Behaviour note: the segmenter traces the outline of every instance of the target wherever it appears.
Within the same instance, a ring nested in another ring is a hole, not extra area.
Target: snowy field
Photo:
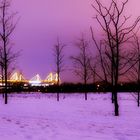
[[[138,108],[135,99],[128,93],[119,93],[120,114],[119,118],[114,116],[114,110],[113,106],[111,102],[111,94],[88,94],[88,99],[86,102],[84,99],[84,94],[66,94],[60,95],[60,102],[56,101],[56,94],[45,94],[37,93],[35,94],[14,94],[9,96],[9,104],[4,106],[2,97],[0,97],[0,140],[140,140],[140,108]]]

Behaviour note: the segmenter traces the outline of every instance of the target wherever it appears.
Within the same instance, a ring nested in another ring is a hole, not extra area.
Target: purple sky
[[[54,71],[54,63],[53,59],[52,48],[56,40],[56,37],[59,36],[62,41],[67,44],[66,51],[66,61],[68,61],[68,57],[73,54],[73,49],[72,45],[74,41],[79,35],[82,32],[89,32],[89,26],[94,24],[95,30],[99,27],[93,22],[92,17],[94,15],[94,11],[91,7],[92,0],[13,0],[12,5],[13,7],[13,11],[18,11],[19,13],[18,15],[21,17],[19,22],[14,33],[13,41],[15,44],[15,50],[22,50],[21,56],[17,59],[17,69],[21,70],[28,79],[32,78],[35,74],[39,73],[43,79],[50,73],[48,72]],[[133,0],[129,0],[128,9],[126,10],[129,15],[137,16],[140,12],[139,7],[139,0]],[[72,81],[74,78],[72,72],[66,71],[63,75],[63,81]],[[66,65],[69,68],[71,68],[70,63],[71,62],[67,62]]]

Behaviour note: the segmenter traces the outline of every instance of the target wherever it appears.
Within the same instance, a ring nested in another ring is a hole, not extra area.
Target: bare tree
[[[61,85],[60,84],[60,75],[64,70],[64,49],[65,45],[61,43],[62,42],[58,39],[60,38],[57,38],[57,41],[55,45],[54,46],[54,52],[55,64],[57,76],[57,86]],[[59,101],[59,90],[57,93],[57,101]]]
[[[95,62],[92,66],[90,62],[90,66],[91,74],[93,78],[93,84],[95,84],[96,80],[96,74],[97,76],[96,71],[97,67]]]
[[[129,39],[133,37],[132,31],[135,29],[140,19],[139,17],[136,19],[132,25],[128,24],[128,22],[130,18],[130,16],[126,17],[124,14],[124,11],[128,2],[128,0],[126,0],[120,4],[118,1],[112,0],[111,1],[109,5],[110,6],[104,6],[102,2],[99,0],[94,0],[95,4],[92,4],[93,9],[97,12],[97,16],[96,14],[95,18],[99,24],[104,33],[104,37],[101,42],[101,46],[104,47],[104,51],[110,63],[109,67],[111,74],[112,93],[114,100],[115,116],[119,116],[119,109],[117,91],[117,87],[119,80],[120,76],[124,74],[127,70],[124,70],[125,67],[128,62],[124,62],[122,52],[123,52],[123,48],[125,48],[125,44]],[[95,43],[96,43],[94,38],[92,37]],[[93,30],[91,30],[91,31],[93,35]]]
[[[3,76],[5,87],[5,104],[9,103],[8,102],[8,92],[7,88],[8,84],[7,80],[8,78],[8,69],[11,63],[16,58],[17,54],[12,52],[12,48],[10,42],[10,38],[16,26],[17,22],[18,21],[14,22],[14,18],[17,13],[10,13],[9,10],[11,5],[11,1],[9,0],[1,0],[0,3],[0,39],[1,55],[1,65],[4,77]]]
[[[104,79],[101,73],[100,71],[99,73],[99,69],[101,69],[99,64],[100,62],[98,55],[97,56],[92,58],[91,56],[90,61],[90,63],[89,67],[91,72],[90,73],[93,79],[93,84],[94,84],[98,81],[104,81]]]
[[[76,45],[76,46],[79,50],[79,54],[76,56],[71,56],[72,61],[73,59],[74,67],[75,67],[74,70],[75,74],[81,78],[83,81],[85,89],[87,84],[87,83],[90,78],[91,78],[90,73],[90,61],[89,48],[89,44],[87,40],[83,37],[83,34],[82,36],[75,45]],[[87,92],[85,92],[85,100],[87,100]]]
[[[136,83],[137,87],[137,92],[136,92],[133,94],[132,94],[135,99],[136,99],[138,107],[140,106],[140,88],[139,90],[140,82],[140,40],[137,34],[134,33],[134,37],[132,43],[133,47],[134,45],[134,50],[132,52],[133,59],[131,60],[129,64],[131,64],[129,65],[133,67],[128,71],[128,76],[129,74],[128,78],[129,80]]]

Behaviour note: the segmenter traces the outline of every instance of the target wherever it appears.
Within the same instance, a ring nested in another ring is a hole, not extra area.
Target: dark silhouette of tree
[[[11,5],[11,1],[9,0],[1,0],[0,3],[0,46],[1,54],[1,58],[0,62],[1,64],[0,66],[3,68],[1,68],[4,81],[5,89],[5,104],[9,103],[8,102],[8,87],[7,89],[8,85],[8,81],[7,83],[8,75],[8,69],[10,65],[15,59],[16,58],[18,53],[14,53],[12,52],[12,48],[10,42],[10,38],[16,26],[17,22],[18,21],[14,22],[14,19],[17,13],[11,13],[9,12]]]
[[[83,35],[82,36],[75,44],[75,45],[78,49],[79,50],[79,54],[76,56],[71,56],[71,58],[73,62],[74,66],[74,70],[75,74],[81,78],[81,80],[83,80],[84,85],[85,89],[88,81],[91,77],[90,72],[91,74],[90,69],[90,58],[91,58],[89,54],[89,44],[87,40],[85,39]],[[85,100],[87,100],[87,94],[85,91]]]
[[[140,87],[139,89],[140,85],[140,41],[138,35],[134,33],[134,37],[132,43],[133,47],[134,45],[134,50],[132,52],[133,59],[131,60],[129,64],[130,64],[131,68],[132,67],[128,73],[129,77],[128,75],[128,79],[132,82],[135,82],[137,85],[137,92],[133,93],[135,94],[132,93],[133,97],[136,99],[138,107],[140,106]]]
[[[64,49],[65,45],[61,43],[61,42],[58,37],[57,40],[56,45],[55,43],[53,50],[54,48],[53,53],[54,51],[55,64],[57,76],[58,81],[57,79],[57,85],[59,88],[60,82],[60,75],[64,70]],[[57,101],[59,101],[59,90],[58,88],[57,97]]]
[[[107,65],[109,60],[109,64],[108,67],[106,64],[105,71],[107,72],[106,66],[108,68],[111,76],[112,92],[112,96],[114,103],[115,112],[115,116],[119,116],[119,109],[117,91],[117,87],[119,80],[120,76],[124,74],[129,69],[125,70],[124,69],[128,63],[129,62],[124,62],[125,59],[124,58],[123,48],[125,48],[125,44],[129,39],[133,37],[132,31],[135,29],[140,19],[139,17],[136,19],[132,25],[128,24],[128,19],[129,21],[130,17],[131,16],[127,17],[124,15],[124,11],[128,2],[128,0],[126,0],[120,4],[118,1],[112,0],[111,1],[109,5],[110,6],[104,6],[102,2],[99,0],[94,0],[94,2],[96,3],[92,4],[93,9],[97,12],[97,15],[95,17],[96,20],[99,24],[104,33],[103,39],[101,39],[100,44],[98,48],[100,47],[100,48],[104,47],[104,54],[102,55],[101,53],[102,58],[105,53],[107,59],[103,59]],[[93,31],[91,27],[92,37],[92,38],[95,44],[96,44],[95,39],[93,35]]]
[[[93,84],[95,84],[97,78],[96,78],[97,76],[96,75],[97,75],[96,73],[97,73],[96,70],[97,69],[96,63],[93,64],[90,63],[90,70],[91,70],[91,74],[93,78]],[[93,60],[94,61],[94,60]],[[90,62],[91,62],[91,61]]]
[[[94,57],[93,58],[91,57],[90,59],[90,63],[89,67],[90,71],[90,75],[91,75],[93,80],[93,84],[95,84],[95,83],[100,81],[104,81],[104,79],[101,73],[100,71],[99,73],[99,69],[101,69],[99,64],[100,62],[99,56]]]
[[[106,82],[107,84],[109,80],[108,81],[109,77],[108,76],[110,75],[107,74],[108,70],[107,68],[108,64],[106,61],[107,61],[106,56],[104,50],[102,41],[101,41],[98,43],[95,38],[94,36],[92,27],[90,27],[91,32],[92,36],[92,40],[93,40],[98,51],[98,53],[95,59],[96,59],[97,62],[95,62],[101,65],[98,65],[98,69],[102,69],[102,73],[99,74],[102,75],[102,77],[100,76],[97,77],[101,78],[99,79]],[[97,72],[99,73],[99,71]],[[102,74],[103,72],[103,75]]]
[[[1,77],[2,87],[2,91],[3,93],[2,94],[4,99],[3,85],[4,87],[4,67],[2,53],[2,49],[0,49],[0,63],[1,73]]]

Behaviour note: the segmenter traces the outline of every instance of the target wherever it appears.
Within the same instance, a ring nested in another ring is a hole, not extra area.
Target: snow
[[[138,108],[135,100],[130,93],[119,93],[120,114],[119,118],[114,116],[114,107],[111,101],[111,93],[103,94],[88,94],[88,99],[86,102],[84,99],[84,94],[60,94],[60,100],[58,103],[56,100],[56,94],[47,94],[35,93],[33,94],[13,94],[9,95],[9,102],[6,106],[3,102],[2,95],[0,98],[0,140],[140,140],[140,108]]]

